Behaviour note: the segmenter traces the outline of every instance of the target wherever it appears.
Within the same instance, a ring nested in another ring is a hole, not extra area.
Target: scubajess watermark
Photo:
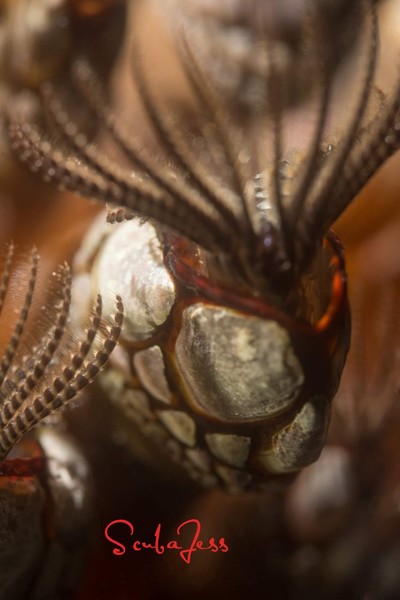
[[[189,519],[181,523],[176,530],[176,537],[167,540],[163,540],[161,523],[156,526],[152,541],[144,541],[137,539],[132,540],[135,536],[135,528],[131,521],[123,519],[117,519],[109,523],[104,530],[104,534],[106,538],[113,546],[112,553],[117,556],[122,556],[128,551],[136,552],[145,551],[154,551],[156,554],[161,555],[169,551],[173,551],[178,552],[180,557],[185,563],[190,564],[194,553],[208,551],[214,553],[220,552],[224,553],[228,552],[229,548],[223,536],[217,540],[211,536],[207,541],[201,540],[201,522],[197,519]],[[127,544],[127,533],[130,539]],[[185,540],[189,539],[189,543]]]

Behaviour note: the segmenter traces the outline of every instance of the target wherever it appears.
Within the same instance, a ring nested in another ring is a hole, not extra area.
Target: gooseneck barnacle
[[[207,485],[249,488],[271,478],[290,475],[316,459],[324,445],[332,400],[337,390],[349,343],[349,316],[342,248],[329,229],[369,178],[400,144],[398,120],[400,84],[370,118],[377,90],[375,83],[378,54],[378,23],[374,1],[364,1],[356,6],[357,37],[346,45],[359,59],[357,84],[351,98],[349,117],[340,135],[332,135],[331,120],[337,93],[337,64],[343,59],[343,48],[332,41],[324,7],[309,5],[296,40],[286,38],[288,52],[295,45],[299,62],[315,78],[309,90],[295,81],[298,97],[289,101],[287,79],[291,71],[282,49],[280,29],[273,28],[268,18],[251,28],[254,51],[266,59],[257,74],[258,93],[226,108],[227,89],[208,74],[209,58],[192,39],[189,19],[174,31],[175,55],[191,100],[181,111],[192,115],[185,125],[178,123],[156,89],[139,28],[133,25],[133,37],[125,66],[157,144],[157,156],[112,110],[108,86],[90,54],[83,51],[70,60],[67,78],[48,77],[37,89],[36,99],[47,119],[42,131],[11,106],[7,113],[9,142],[21,160],[44,179],[72,191],[112,205],[108,220],[117,224],[114,230],[91,235],[91,252],[82,251],[77,273],[100,288],[108,314],[111,287],[122,295],[127,312],[119,349],[136,399],[121,402],[149,437],[175,447],[175,455],[191,476]],[[285,143],[299,106],[315,112],[306,147]],[[117,404],[123,396],[116,382],[118,366],[103,378]],[[84,108],[88,124],[94,123],[95,135],[81,125],[71,97]],[[153,380],[163,381],[161,392]]]

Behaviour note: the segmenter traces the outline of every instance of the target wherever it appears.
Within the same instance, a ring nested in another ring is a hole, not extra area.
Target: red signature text
[[[109,523],[104,530],[104,534],[107,540],[115,546],[112,551],[114,555],[121,556],[125,554],[127,549],[137,552],[144,550],[152,550],[161,555],[168,550],[175,551],[179,551],[179,555],[185,563],[190,564],[193,554],[198,551],[209,551],[215,553],[219,552],[227,553],[229,548],[224,538],[220,538],[217,542],[214,537],[209,538],[205,543],[201,538],[201,524],[199,520],[195,519],[190,519],[180,524],[176,529],[177,539],[172,539],[161,542],[161,524],[158,524],[155,530],[153,538],[150,542],[142,541],[136,539],[132,542],[131,539],[129,545],[120,541],[123,535],[125,538],[128,531],[130,536],[134,536],[135,529],[133,525],[130,521],[122,519],[118,519]],[[182,543],[182,537],[184,534],[186,539],[189,534],[189,543]]]

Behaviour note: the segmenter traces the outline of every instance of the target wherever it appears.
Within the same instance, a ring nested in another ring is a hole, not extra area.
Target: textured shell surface
[[[176,351],[177,363],[185,376],[192,393],[202,407],[211,413],[227,419],[254,419],[271,416],[284,410],[296,400],[304,378],[300,363],[294,353],[288,333],[276,322],[238,315],[229,309],[210,307],[199,304],[187,308],[183,315],[182,328],[177,338]]]
[[[101,377],[111,397],[131,421],[163,448],[169,443],[172,450],[168,454],[188,471],[191,476],[206,486],[219,484],[231,489],[259,486],[267,475],[294,473],[317,458],[325,440],[330,411],[330,400],[342,367],[342,360],[317,389],[304,384],[306,375],[298,351],[299,345],[287,329],[276,320],[249,314],[201,296],[187,294],[164,262],[156,226],[136,219],[112,225],[106,223],[106,215],[101,213],[76,257],[75,270],[78,278],[90,280],[88,288],[102,293],[106,314],[118,289],[125,307],[125,317],[118,353],[111,359],[115,370],[123,373],[125,379],[120,380],[112,370]],[[341,344],[335,349],[340,357],[343,353]]]
[[[105,242],[96,266],[98,276],[96,283],[100,292],[104,298],[113,298],[116,289],[129,301],[125,307],[124,336],[128,339],[146,339],[166,320],[174,300],[174,290],[172,281],[164,267],[159,242],[153,227],[149,224],[132,220],[120,225]]]

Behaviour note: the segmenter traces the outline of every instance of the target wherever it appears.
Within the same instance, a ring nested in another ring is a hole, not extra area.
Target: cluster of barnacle
[[[14,63],[0,62],[4,89],[3,144],[47,184],[110,204],[106,217],[102,212],[74,260],[74,282],[84,295],[73,321],[88,324],[79,332],[67,321],[71,305],[71,274],[65,265],[56,272],[49,308],[35,309],[33,299],[39,261],[35,252],[22,305],[0,364],[0,459],[33,426],[59,408],[90,383],[118,345],[100,382],[107,399],[91,410],[90,427],[103,409],[113,417],[102,423],[102,435],[124,446],[141,452],[154,478],[161,464],[161,496],[173,514],[162,513],[171,526],[191,508],[210,526],[221,520],[232,543],[232,558],[197,556],[199,566],[192,579],[161,572],[148,595],[154,597],[160,584],[169,597],[204,597],[203,574],[213,572],[215,596],[243,597],[250,579],[255,597],[265,597],[264,581],[276,597],[319,598],[397,598],[400,587],[394,564],[400,557],[395,501],[398,478],[389,459],[378,483],[379,459],[395,449],[397,410],[398,284],[390,278],[382,294],[356,273],[349,283],[353,316],[353,343],[345,377],[335,401],[329,434],[327,428],[349,344],[349,318],[342,248],[329,228],[375,171],[399,147],[400,84],[383,92],[376,80],[378,49],[377,3],[372,0],[270,3],[265,1],[211,3],[204,0],[175,0],[132,3],[132,22],[127,19],[126,47],[114,81],[108,76],[120,43],[127,4],[121,0],[20,0],[0,5],[4,19],[0,43],[13,51]],[[174,118],[163,89],[156,90],[158,55],[152,58],[151,43],[159,34],[147,30],[150,3],[173,28],[175,62],[169,71],[181,78],[173,100],[186,122]],[[12,249],[10,245],[0,284],[0,303],[10,315]],[[7,487],[0,531],[10,535],[6,512],[17,506],[15,493]],[[347,72],[360,71],[360,84],[339,96]],[[3,478],[26,472],[16,460],[1,463]],[[338,100],[351,106],[350,117],[339,111],[344,127],[333,126]],[[115,485],[134,503],[125,472]],[[16,590],[15,576],[0,572],[4,590]],[[11,563],[23,544],[13,541],[11,552],[0,552]],[[45,578],[31,577],[41,594],[50,584]],[[211,490],[219,488],[248,494],[231,497]],[[45,461],[51,464],[53,451],[43,442]],[[189,486],[183,472],[208,491]],[[294,479],[294,474],[320,457],[319,461]],[[145,599],[148,579],[137,585]],[[120,499],[108,492],[114,512]],[[58,477],[48,471],[45,487]],[[78,455],[68,474],[85,459]],[[48,572],[48,555],[38,570]],[[174,482],[185,490],[181,501]],[[19,594],[33,591],[28,582]],[[106,472],[109,456],[100,467]]]
[[[71,288],[71,272],[67,263],[57,268],[48,284],[43,305],[39,303],[40,294],[35,293],[39,277],[39,256],[36,249],[32,250],[30,259],[14,257],[14,245],[9,243],[0,280],[0,316],[2,351],[0,362],[0,503],[1,559],[0,580],[3,597],[21,597],[27,591],[41,593],[48,588],[51,597],[59,583],[46,575],[46,571],[61,564],[67,569],[72,566],[64,557],[53,563],[49,558],[56,548],[50,543],[44,554],[42,545],[47,537],[40,525],[44,514],[56,531],[63,528],[65,519],[71,519],[67,538],[63,534],[55,536],[58,542],[67,539],[67,554],[81,538],[82,523],[88,515],[87,508],[90,487],[87,470],[81,456],[61,433],[53,437],[45,431],[32,436],[30,440],[24,436],[40,423],[71,401],[94,379],[108,359],[116,344],[122,326],[123,310],[121,300],[117,297],[114,321],[107,324],[102,318],[102,304],[100,295],[91,309],[86,328],[76,334],[70,324]],[[58,509],[52,514],[43,510],[47,502],[58,502]],[[26,543],[28,549],[23,560],[19,559]],[[67,474],[69,483],[62,482]],[[24,577],[18,577],[21,569]],[[34,583],[37,576],[40,582]]]

